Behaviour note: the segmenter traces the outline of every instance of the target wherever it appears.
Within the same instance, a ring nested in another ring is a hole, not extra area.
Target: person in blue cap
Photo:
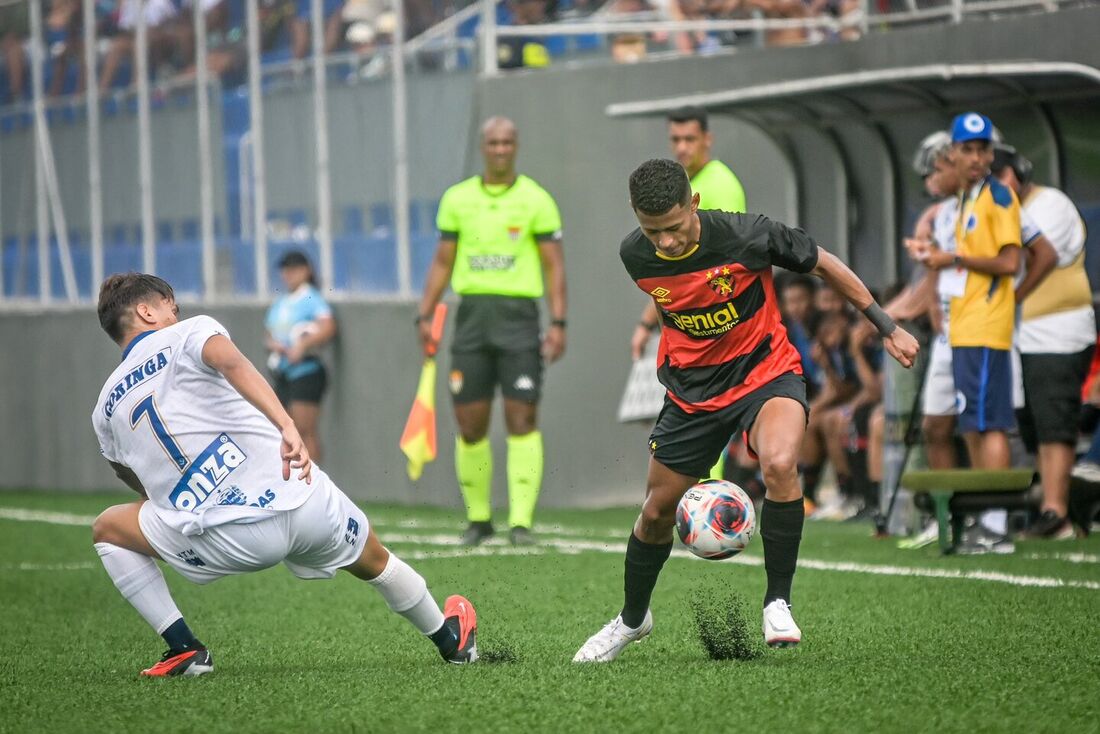
[[[1011,462],[1007,432],[1015,426],[1011,356],[1016,305],[1013,278],[1019,268],[1022,242],[1019,200],[1014,192],[992,176],[994,126],[989,118],[975,111],[958,115],[951,124],[953,155],[962,184],[956,233],[956,252],[945,251],[932,244],[925,253],[924,264],[943,273],[938,281],[942,298],[950,298],[950,343],[953,354],[953,370],[959,411],[958,426],[965,439],[972,466],[987,469],[1009,468]]]

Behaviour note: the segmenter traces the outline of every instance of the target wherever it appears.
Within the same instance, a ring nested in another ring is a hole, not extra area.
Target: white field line
[[[503,539],[497,538],[478,548],[462,548],[454,534],[416,535],[383,531],[384,526],[378,526],[380,540],[396,544],[430,545],[432,550],[403,551],[402,556],[414,560],[455,557],[514,555],[543,555],[548,548],[564,554],[595,552],[622,555],[625,551],[625,544],[594,541],[541,538],[539,546],[519,548],[504,545]],[[978,570],[929,568],[827,561],[800,557],[799,567],[825,571],[874,575],[986,581],[1024,587],[1100,589],[1100,582],[1092,581],[1067,580],[1055,577],[1029,576]],[[95,517],[64,513],[44,512],[14,508],[0,508],[0,519],[67,525],[89,526]],[[5,570],[50,570],[50,564],[23,564],[0,566]],[[1096,562],[1096,557],[1085,554],[1062,554],[1058,559],[1073,562]],[[763,558],[741,555],[729,560],[735,563],[756,566],[763,565]],[[673,557],[700,560],[683,549],[675,549]],[[67,570],[83,569],[84,564],[52,564]],[[398,523],[404,527],[433,527],[435,523],[413,525],[410,520]],[[1077,555],[1087,560],[1070,560]],[[94,564],[87,564],[87,568],[95,568]],[[577,530],[569,534],[580,534]]]
[[[51,524],[90,527],[95,519],[95,516],[33,510],[17,508],[0,508],[0,519],[31,522],[39,522]]]
[[[1020,557],[1030,560],[1055,560],[1078,564],[1095,564],[1100,563],[1100,555],[1081,553],[1055,553],[1051,554],[1031,553]]]
[[[77,571],[90,570],[100,567],[102,564],[87,561],[85,562],[49,563],[34,563],[26,562],[15,564],[0,564],[0,571]]]

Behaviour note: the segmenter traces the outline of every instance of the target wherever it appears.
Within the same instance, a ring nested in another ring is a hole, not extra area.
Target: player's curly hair
[[[126,324],[130,306],[156,298],[165,298],[174,301],[174,290],[166,281],[153,275],[134,272],[129,273],[110,275],[101,285],[98,299],[97,312],[101,326],[114,342],[119,342],[125,334]]]
[[[685,170],[679,163],[668,159],[652,159],[644,162],[633,171],[629,179],[630,200],[634,209],[648,215],[654,216],[664,214],[678,204],[687,206],[691,198],[691,189],[689,180]]]

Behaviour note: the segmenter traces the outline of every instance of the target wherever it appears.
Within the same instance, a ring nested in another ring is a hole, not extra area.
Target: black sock
[[[192,632],[188,627],[183,618],[180,618],[163,631],[161,635],[168,645],[170,650],[174,651],[202,647],[202,643],[196,639]]]
[[[791,587],[796,566],[804,519],[804,504],[802,498],[787,502],[776,502],[766,498],[761,512],[760,529],[763,546],[767,579],[767,589],[764,602],[765,607],[776,599],[782,599],[789,603],[791,598]]]
[[[813,502],[816,502],[816,492],[823,466],[822,464],[808,464],[799,466],[799,471],[803,478],[803,494]]]
[[[444,655],[449,655],[457,649],[458,643],[458,639],[455,633],[446,622],[437,631],[428,635],[429,638]]]
[[[651,544],[641,541],[632,533],[628,541],[625,563],[624,585],[625,601],[621,615],[624,625],[637,629],[642,623],[649,606],[651,595],[660,572],[672,549],[672,543],[662,544]]]
[[[881,492],[880,482],[876,482],[868,480],[865,484],[864,497],[865,507],[874,510],[879,510],[881,502],[880,492]]]

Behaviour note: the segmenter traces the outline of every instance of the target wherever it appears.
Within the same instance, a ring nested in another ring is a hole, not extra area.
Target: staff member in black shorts
[[[310,455],[315,461],[321,458],[318,433],[320,404],[327,385],[327,372],[316,351],[333,339],[336,333],[336,325],[331,309],[318,290],[315,274],[305,254],[299,251],[288,251],[278,262],[282,279],[286,288],[285,293],[272,304],[265,319],[266,344],[270,354],[268,365],[272,374],[275,392],[295,423]]]
[[[476,545],[494,533],[491,518],[492,456],[487,436],[493,397],[498,384],[503,396],[506,427],[510,539],[516,545],[532,544],[531,528],[543,471],[543,442],[537,427],[537,408],[541,392],[544,359],[551,363],[563,355],[566,342],[566,289],[559,209],[551,196],[531,178],[516,173],[517,131],[511,119],[491,116],[481,127],[481,149],[485,164],[484,172],[448,188],[441,201],[437,221],[441,239],[428,273],[417,319],[420,339],[426,353],[435,347],[431,342],[430,317],[448,282],[461,297],[452,349],[450,385],[460,435],[456,441],[456,474],[465,502],[469,526],[462,538],[466,545]],[[541,338],[538,300],[545,292],[550,307],[550,326]]]

